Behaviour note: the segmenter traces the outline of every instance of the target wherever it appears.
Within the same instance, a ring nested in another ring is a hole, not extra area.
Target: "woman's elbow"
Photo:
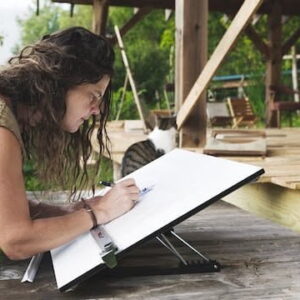
[[[11,260],[22,260],[27,258],[31,256],[29,255],[22,250],[22,247],[13,245],[6,244],[1,246],[1,249],[7,257]]]
[[[32,256],[32,254],[28,252],[28,247],[26,247],[25,243],[20,240],[12,238],[7,238],[9,239],[5,239],[0,242],[0,248],[4,253],[10,260],[22,260]]]

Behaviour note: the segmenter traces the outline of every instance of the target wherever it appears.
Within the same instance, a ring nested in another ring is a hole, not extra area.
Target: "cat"
[[[121,167],[121,176],[123,177],[129,174],[147,164],[163,155],[176,147],[176,137],[177,133],[176,126],[176,118],[173,114],[173,116],[163,117],[160,116],[156,117],[156,125],[154,129],[149,134],[147,139],[142,141],[137,142],[133,144],[125,151],[122,162]]]

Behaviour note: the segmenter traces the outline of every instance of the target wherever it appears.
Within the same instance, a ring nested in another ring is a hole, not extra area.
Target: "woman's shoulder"
[[[6,128],[7,129],[13,133],[17,139],[22,149],[23,152],[24,150],[23,142],[22,140],[20,131],[19,126],[14,115],[7,104],[4,99],[0,97],[0,127]]]

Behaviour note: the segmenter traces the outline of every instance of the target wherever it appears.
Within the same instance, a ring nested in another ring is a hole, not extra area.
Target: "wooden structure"
[[[181,129],[181,146],[193,151],[202,152],[206,136],[206,119],[203,115],[206,111],[205,90],[217,70],[242,33],[246,33],[266,59],[266,97],[267,109],[266,114],[268,126],[277,126],[274,110],[274,102],[280,100],[272,88],[279,85],[282,55],[286,54],[300,36],[299,28],[282,43],[282,15],[300,15],[300,0],[202,0],[51,0],[57,2],[94,5],[95,23],[103,25],[94,28],[97,33],[102,32],[109,5],[139,7],[131,20],[120,29],[121,35],[126,33],[129,29],[154,8],[167,9],[176,9],[176,100],[178,112],[178,124]],[[93,283],[87,283],[81,295],[95,296],[97,292],[107,296],[128,296],[144,297],[146,287],[150,287],[145,295],[156,296],[176,297],[174,286],[179,285],[178,297],[184,296],[188,299],[207,293],[207,298],[218,293],[231,295],[232,299],[260,298],[267,294],[279,298],[284,298],[289,290],[293,298],[300,298],[298,285],[294,283],[299,281],[299,244],[298,235],[268,222],[260,221],[230,206],[225,206],[233,211],[222,211],[219,216],[213,211],[213,222],[209,223],[205,219],[188,220],[186,229],[191,232],[188,236],[197,241],[201,235],[193,235],[195,228],[201,228],[210,242],[206,249],[214,251],[208,254],[217,259],[223,257],[225,264],[231,268],[223,269],[225,273],[208,275],[198,276],[193,275],[176,277],[176,280],[162,277],[158,284],[156,278],[149,281],[139,277],[132,281],[122,281],[120,285],[113,280],[100,279],[104,286],[99,285],[93,290]],[[256,184],[248,185],[226,197],[226,201],[300,232],[300,129],[266,129],[267,155],[258,157],[248,156],[231,156],[226,158],[263,166],[266,172]],[[207,47],[206,22],[209,10],[219,11],[234,16],[230,26],[206,64]],[[110,124],[108,131],[112,144],[112,158],[116,167],[120,163],[124,152],[129,145],[147,137],[142,131],[124,132],[124,123]],[[260,14],[268,14],[268,41],[259,36],[250,22],[255,13]],[[265,269],[261,262],[271,261],[276,264]],[[220,247],[223,237],[230,250]],[[158,249],[154,247],[149,250],[149,257]],[[261,247],[272,245],[269,253]],[[291,253],[290,258],[282,258],[281,254]],[[255,275],[250,278],[246,277],[253,269]],[[215,226],[218,222],[222,223],[219,231]],[[246,255],[241,257],[239,251],[246,251]],[[253,218],[254,222],[244,222],[249,218]],[[141,254],[139,261],[145,259]],[[199,282],[203,288],[199,290]],[[220,251],[218,256],[215,251]]]
[[[265,157],[267,154],[266,136],[264,131],[260,131],[230,130],[221,130],[212,130],[211,134],[212,135],[208,137],[207,142],[203,150],[204,154],[216,155],[220,156],[224,155],[233,156],[258,156]]]
[[[227,203],[219,201],[174,228],[176,232],[207,256],[220,262],[223,267],[218,273],[187,274],[163,276],[125,276],[118,278],[97,274],[74,289],[62,295],[57,289],[49,256],[44,258],[34,283],[21,283],[20,280],[29,261],[10,261],[5,258],[0,267],[0,291],[1,299],[130,299],[221,299],[225,297],[232,300],[263,299],[300,299],[299,283],[300,279],[300,238],[298,234],[270,222],[254,216]],[[173,266],[179,262],[171,253],[154,239],[134,250],[119,263],[124,266]],[[180,243],[175,243],[180,253],[191,260],[196,258],[190,252],[185,250]]]
[[[300,102],[284,101],[277,101],[273,103],[272,111],[275,113],[276,119],[276,124],[280,125],[277,127],[280,127],[281,121],[281,113],[284,112],[288,112],[292,113],[295,112],[300,111]],[[290,118],[290,126],[292,126],[292,121]]]
[[[181,146],[201,152],[205,143],[206,133],[206,102],[203,95],[208,84],[228,53],[232,48],[242,32],[248,35],[267,61],[266,68],[266,85],[267,121],[269,126],[276,126],[274,103],[279,100],[273,88],[279,86],[282,55],[287,53],[300,36],[300,29],[297,29],[282,43],[282,16],[300,15],[300,0],[206,0],[200,1],[192,0],[51,0],[55,2],[94,5],[95,23],[102,25],[94,27],[96,33],[104,32],[105,22],[109,6],[126,6],[138,8],[133,17],[120,30],[121,35],[124,34],[152,9],[176,9],[176,98],[178,113],[177,123],[181,130]],[[287,199],[290,191],[295,190],[298,196],[300,171],[299,162],[300,155],[299,150],[300,146],[298,142],[300,138],[300,130],[272,131],[267,129],[267,156],[261,159],[249,157],[249,161],[255,164],[260,163],[265,164],[267,174],[261,180],[277,186],[284,187]],[[230,26],[206,64],[205,64],[207,49],[207,17],[209,11],[219,11],[234,16]],[[115,165],[119,163],[125,150],[132,142],[145,138],[144,134],[135,132],[135,137],[132,133],[124,134],[124,129],[110,130],[110,136],[113,143],[113,158]],[[259,36],[250,22],[255,14],[267,14],[268,22],[268,42]],[[299,203],[294,207],[289,205],[289,199],[280,212],[274,214],[273,206],[269,205],[269,214],[277,216],[281,214],[287,216],[299,210]],[[294,227],[299,228],[299,216],[298,218]],[[232,159],[243,160],[248,158],[232,157]],[[267,185],[259,185],[259,190],[264,189]],[[289,223],[289,221],[283,221],[279,218],[281,223]],[[267,193],[263,193],[263,197],[267,197]],[[261,196],[258,200],[264,202]]]
[[[244,156],[236,155],[226,156],[226,158],[261,166],[265,169],[265,173],[255,185],[248,186],[239,190],[242,195],[237,192],[233,193],[230,200],[240,207],[271,219],[274,221],[300,232],[300,151],[300,130],[296,128],[292,129],[267,129],[265,132],[267,147],[267,154],[264,156]],[[114,163],[115,173],[117,176],[124,152],[133,143],[148,138],[141,129],[124,132],[125,121],[111,122],[108,127],[108,133],[110,137],[112,149],[111,157]],[[202,153],[204,148],[196,147],[191,147],[186,149]],[[97,152],[97,146],[93,147]]]
[[[231,115],[233,118],[233,128],[239,127],[240,126],[251,127],[255,126],[255,123],[257,119],[253,111],[250,103],[248,98],[229,98],[231,97],[227,98],[228,105]]]
[[[190,0],[72,0],[51,0],[55,2],[93,5],[94,19],[94,30],[98,33],[104,33],[109,6],[122,6],[137,7],[138,9],[132,18],[119,30],[123,35],[133,26],[153,9],[175,9],[176,19],[176,82],[175,86],[178,115],[178,126],[181,130],[181,146],[201,146],[205,144],[206,129],[205,104],[205,89],[227,54],[234,45],[241,33],[245,32],[263,56],[266,62],[266,75],[265,79],[267,108],[266,113],[267,127],[278,127],[277,120],[273,107],[273,103],[280,100],[279,95],[272,90],[272,86],[278,86],[280,82],[280,77],[282,58],[291,48],[300,36],[300,29],[296,29],[283,43],[282,34],[282,16],[300,15],[300,0],[231,0],[225,2],[221,0],[204,0],[200,1]],[[208,10],[222,12],[234,17],[230,26],[206,65],[207,53],[207,22]],[[255,13],[268,15],[268,36],[266,42],[256,31],[250,23]]]
[[[225,102],[208,102],[207,105],[207,114],[208,122],[212,128],[213,127],[217,126],[218,127],[223,127],[232,126],[233,120],[232,116],[231,116],[227,107],[227,103]]]

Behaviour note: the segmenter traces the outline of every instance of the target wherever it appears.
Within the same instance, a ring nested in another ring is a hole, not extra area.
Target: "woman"
[[[11,59],[9,66],[0,72],[0,244],[0,248],[10,259],[23,259],[54,248],[68,242],[98,224],[106,223],[130,210],[138,198],[139,191],[133,179],[127,179],[116,185],[102,197],[96,197],[71,204],[65,208],[26,200],[22,165],[25,159],[32,159],[36,164],[36,168],[40,178],[45,182],[58,182],[64,186],[70,186],[73,196],[77,189],[92,187],[99,168],[99,160],[96,166],[96,172],[89,177],[87,171],[87,161],[91,153],[90,137],[95,125],[95,117],[99,116],[98,140],[100,147],[100,156],[106,145],[106,137],[105,124],[108,116],[114,56],[112,48],[105,39],[79,27],[74,27],[46,36],[36,44],[24,48],[19,55]]]

